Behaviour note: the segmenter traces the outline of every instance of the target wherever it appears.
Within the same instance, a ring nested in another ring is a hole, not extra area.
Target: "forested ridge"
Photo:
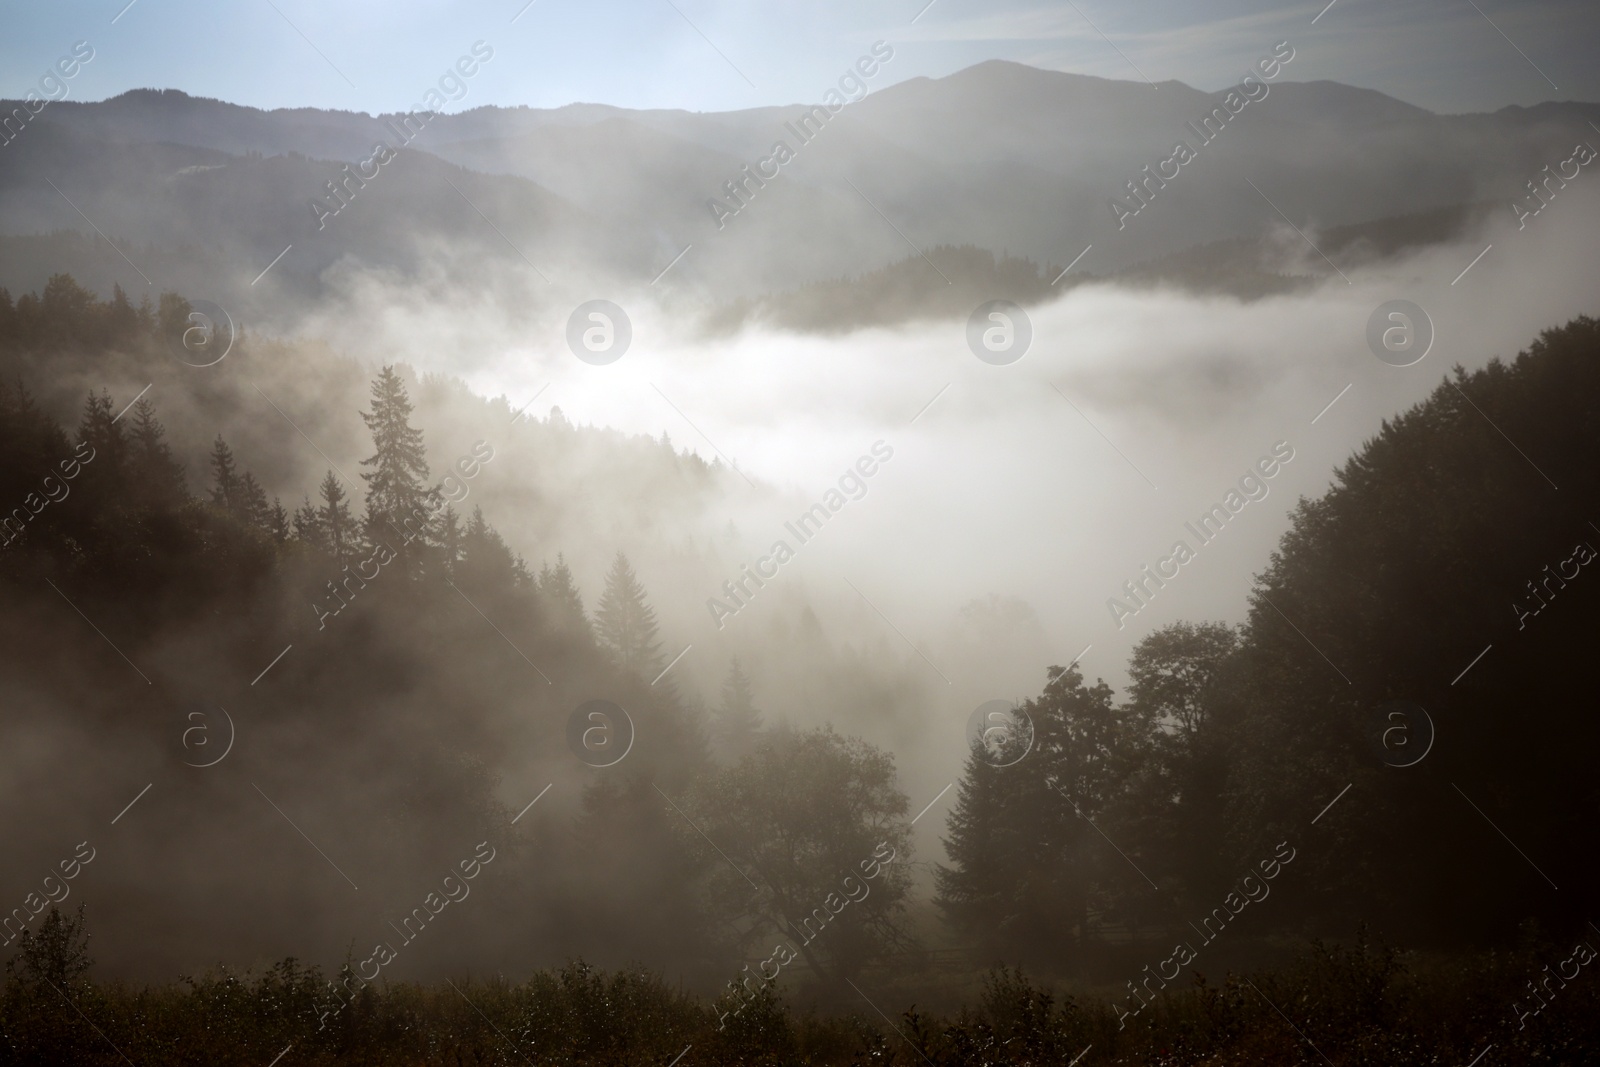
[[[26,905],[0,1012],[5,1063],[119,1062],[112,1041],[142,1062],[263,1062],[291,1041],[325,1062],[668,1062],[796,1062],[1064,1063],[1092,1044],[1084,1063],[1322,1062],[1229,971],[1245,946],[1260,947],[1278,966],[1256,982],[1337,1063],[1463,1062],[1490,1039],[1542,1062],[1572,1063],[1593,1029],[1596,986],[1587,970],[1539,1021],[1515,1025],[1527,982],[1587,937],[1600,870],[1585,828],[1600,811],[1590,671],[1599,584],[1587,565],[1600,541],[1600,322],[1584,317],[1546,333],[1513,360],[1453,374],[1341,466],[1328,493],[1297,506],[1290,530],[1256,579],[1244,623],[1182,622],[1151,632],[1133,653],[1123,694],[1069,666],[1049,666],[1039,695],[1021,705],[1034,730],[1028,754],[1003,767],[975,748],[956,791],[934,886],[940,934],[912,924],[908,807],[889,754],[838,729],[797,730],[761,716],[760,694],[737,664],[711,702],[674,687],[642,575],[619,552],[600,594],[584,596],[554,546],[509,544],[463,491],[494,450],[431,451],[402,376],[385,367],[371,384],[363,462],[274,500],[221,433],[202,472],[175,460],[154,399],[121,405],[91,389],[71,427],[44,411],[53,352],[165,347],[191,310],[174,294],[153,306],[93,299],[65,278],[37,297],[0,295],[1,648],[11,714],[51,722],[85,739],[69,790],[115,812],[158,767],[164,776],[129,825],[179,825],[196,844],[146,837],[137,855],[108,844],[89,874],[143,887],[148,869],[194,872],[205,841],[248,845],[235,870],[175,879],[87,911],[93,929],[148,920],[152,937],[185,937],[338,884],[256,794],[288,807],[354,871],[384,873],[356,899],[302,919],[360,947],[482,840],[499,850],[464,904],[446,914],[455,943],[490,948],[435,956],[437,966],[509,977],[462,992],[375,981],[329,1034],[317,1021],[332,960],[148,989],[92,984],[75,919]],[[638,736],[617,774],[579,777],[564,740],[572,708],[600,696],[628,708]],[[1035,980],[998,970],[968,1014],[900,1012],[949,994],[905,965],[936,943],[959,946],[974,968],[1024,965]],[[213,773],[181,774],[175,716],[226,705],[248,740]],[[783,938],[805,959],[803,995],[854,1018],[792,1014],[755,973]],[[1384,761],[1385,709],[1400,699],[1425,707],[1435,730],[1427,756],[1405,767]],[[828,903],[844,872],[893,852],[858,903]],[[574,800],[518,810],[553,775],[567,773]],[[569,955],[623,969],[606,976],[577,962],[558,972],[527,973]],[[1183,975],[1150,987],[1142,969],[1177,957]],[[821,906],[828,927],[813,940],[793,926]],[[1090,983],[1099,992],[1049,999],[1056,982]],[[100,1038],[59,1003],[65,998],[99,1022]],[[854,994],[868,986],[898,1033]]]

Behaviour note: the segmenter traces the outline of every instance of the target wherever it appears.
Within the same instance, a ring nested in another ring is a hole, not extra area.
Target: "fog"
[[[1275,268],[1323,278],[1311,291],[1250,301],[1090,282],[1030,311],[1034,340],[1024,359],[1006,367],[980,363],[966,345],[964,322],[940,321],[826,337],[747,326],[732,336],[705,336],[695,295],[616,281],[575,290],[528,275],[519,281],[542,305],[531,325],[480,293],[401,288],[383,276],[353,271],[339,279],[339,295],[299,323],[296,331],[373,363],[398,359],[543,418],[554,405],[571,421],[657,437],[740,470],[695,520],[613,546],[572,525],[540,526],[538,544],[564,551],[590,596],[619,546],[633,559],[660,615],[669,656],[690,645],[673,676],[711,701],[733,655],[752,663],[761,707],[799,722],[829,721],[893,749],[915,809],[955,778],[965,755],[965,718],[981,701],[1035,694],[1047,665],[1073,662],[1121,689],[1128,652],[1141,637],[1175,619],[1243,621],[1250,576],[1264,567],[1299,497],[1323,493],[1336,467],[1393,416],[1426,397],[1456,363],[1470,370],[1516,354],[1541,328],[1593,310],[1595,192],[1577,187],[1520,232],[1509,209],[1453,242],[1336,273],[1287,226],[1274,234]],[[887,718],[856,722],[790,699],[798,652],[773,634],[809,604],[832,637],[860,645],[916,685],[916,693]],[[1256,499],[1138,612],[1118,626],[1106,603],[1158,558],[1280,441],[1294,451]],[[621,360],[602,367],[580,362],[564,345],[565,309],[598,295],[618,302],[632,319],[633,343]],[[1425,360],[1401,369],[1379,362],[1365,344],[1366,319],[1380,303],[1401,297],[1423,305],[1437,333]],[[784,530],[880,440],[894,451],[846,506],[804,545]],[[781,538],[796,556],[719,627],[706,602]],[[497,503],[491,486],[480,501],[515,548],[535,542],[532,519]],[[939,858],[940,819],[916,827],[922,857]],[[684,559],[684,542],[715,546],[716,558]],[[510,464],[493,481],[519,479]]]
[[[912,829],[917,890],[926,897],[967,748],[967,718],[981,702],[1037,696],[1048,666],[1074,663],[1121,691],[1134,644],[1173,620],[1244,622],[1251,577],[1266,566],[1299,498],[1321,495],[1339,465],[1451,371],[1511,357],[1542,329],[1594,310],[1596,190],[1579,183],[1521,230],[1509,209],[1449,242],[1385,258],[1372,248],[1346,248],[1337,271],[1315,250],[1320,231],[1273,230],[1258,267],[1317,281],[1288,295],[1245,300],[1093,276],[1027,309],[1033,342],[1019,362],[995,367],[974,357],[961,319],[933,319],[822,336],[749,321],[731,332],[706,326],[722,305],[689,271],[657,277],[543,274],[527,263],[457,277],[477,247],[419,246],[427,271],[413,275],[342,257],[323,273],[315,302],[265,290],[238,353],[212,368],[62,361],[35,391],[66,420],[88,390],[110,389],[118,409],[147,385],[196,492],[207,479],[205,452],[218,434],[291,510],[332,465],[358,501],[369,440],[356,413],[379,366],[405,366],[436,476],[480,439],[496,452],[467,497],[534,569],[564,555],[592,614],[615,553],[628,554],[658,615],[671,680],[690,708],[712,707],[735,656],[744,664],[767,722],[834,726],[890,751],[913,814],[933,805]],[[353,898],[278,820],[329,846],[353,871],[387,870],[380,911],[405,908],[428,868],[406,848],[453,860],[471,855],[462,798],[483,786],[509,814],[559,784],[528,824],[547,840],[577,815],[584,778],[554,738],[572,705],[605,693],[593,673],[543,684],[489,634],[463,658],[499,656],[490,674],[499,697],[442,722],[428,696],[372,682],[387,719],[320,724],[315,733],[208,658],[212,630],[197,625],[142,664],[194,694],[246,690],[232,711],[255,737],[235,759],[228,791],[209,780],[142,802],[169,820],[158,830],[131,829],[94,871],[114,870],[103,958],[111,974],[142,975],[299,953],[333,964],[344,945],[373,936],[372,906]],[[134,794],[128,763],[171,770],[183,724],[170,692],[134,702],[161,731],[106,734],[93,719],[63,713],[55,678],[17,683],[6,736],[11,799],[75,795],[70,822]],[[520,856],[493,906],[442,945],[409,952],[394,974],[428,978],[450,967],[527,969],[566,949],[605,959],[670,957],[675,942],[572,939],[538,957],[517,954],[532,930],[562,926],[565,912],[506,920],[502,907],[556,889],[622,906],[652,868],[630,856],[616,884],[585,886],[571,871],[544,870],[538,853]],[[1380,362],[1366,344],[1368,317],[1394,298],[1421,304],[1437,334],[1425,359],[1402,369]],[[610,365],[583,363],[564,343],[571,309],[598,297],[620,304],[632,322],[632,346]],[[1232,490],[1250,501],[1141,605],[1125,591]],[[441,778],[400,735],[494,749],[484,777]],[[64,832],[51,817],[23,831],[26,863],[51,865]],[[783,541],[793,553],[739,602],[725,589]],[[396,647],[427,648],[409,618],[378,615],[363,625]],[[845,500],[809,538],[791,526],[832,492]],[[74,696],[110,722],[118,700],[84,683]],[[277,648],[247,650],[264,668]],[[376,828],[349,816],[378,811]]]

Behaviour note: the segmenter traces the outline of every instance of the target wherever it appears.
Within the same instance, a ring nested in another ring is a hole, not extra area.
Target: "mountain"
[[[100,103],[55,102],[8,144],[0,174],[0,236],[97,230],[117,246],[74,270],[88,285],[209,291],[259,314],[326,290],[335,263],[426,280],[433,274],[503,286],[510,306],[562,305],[604,291],[645,288],[671,263],[662,285],[716,304],[873,271],[935,246],[971,246],[1040,263],[1067,263],[1092,244],[1081,269],[1102,275],[1210,242],[1257,238],[1285,217],[1308,232],[1525,195],[1525,184],[1591,133],[1600,105],[1561,102],[1475,115],[1437,115],[1375,92],[1330,82],[1272,81],[1250,101],[1169,82],[1151,86],[989,61],[941,79],[915,78],[874,91],[830,117],[799,104],[714,114],[577,104],[555,109],[485,107],[427,118],[409,144],[395,134],[398,117],[309,109],[264,111],[169,91],[137,90]],[[36,259],[0,267],[0,283],[16,291],[36,288],[66,261]],[[758,167],[782,140],[794,156],[758,186],[742,169]],[[350,203],[333,218],[329,182],[344,182]],[[397,149],[392,162],[372,163],[378,141]],[[1187,163],[1166,163],[1181,140],[1194,154]],[[252,282],[289,245],[295,246],[261,283]],[[1145,205],[1128,190],[1135,177],[1144,182]]]

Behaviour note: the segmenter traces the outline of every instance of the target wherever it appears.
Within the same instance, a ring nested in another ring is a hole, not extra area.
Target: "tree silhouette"
[[[385,366],[371,386],[372,410],[361,415],[374,440],[375,452],[360,463],[373,469],[360,475],[367,484],[365,534],[369,542],[388,544],[398,555],[407,574],[414,576],[420,570],[424,551],[434,532],[437,491],[427,485],[429,474],[422,431],[409,425],[413,407],[403,381],[392,365]],[[407,544],[408,535],[419,540]]]
[[[662,666],[655,613],[647,602],[644,589],[624,554],[619,551],[608,574],[596,614],[599,641],[624,671],[651,680]]]
[[[133,406],[133,428],[130,438],[131,477],[136,489],[136,497],[147,503],[169,505],[187,497],[183,468],[173,457],[165,438],[165,428],[155,414],[155,409],[149,400],[140,397]]]
[[[557,627],[576,637],[586,640],[592,639],[593,628],[584,608],[580,592],[562,553],[558,553],[556,567],[552,569],[547,562],[543,565],[537,579],[537,590],[546,607],[547,615]]]
[[[754,753],[730,767],[703,774],[689,797],[689,809],[697,824],[738,869],[711,862],[708,889],[712,914],[742,916],[737,937],[745,949],[760,948],[764,957],[774,943],[785,943],[821,977],[834,983],[853,978],[871,961],[912,943],[902,917],[909,880],[908,801],[897,785],[893,757],[860,739],[846,738],[828,727],[807,731],[776,730],[763,737]],[[699,851],[708,848],[695,830],[679,827],[684,840]]]
[[[1116,709],[1104,681],[1087,687],[1077,667],[1051,667],[1042,696],[1019,705],[1033,729],[1033,744],[1025,757],[1007,766],[993,766],[975,743],[953,810],[946,847],[954,866],[937,870],[938,903],[950,922],[981,949],[1031,963],[1059,963],[1071,949],[1081,948],[1094,937],[1091,914],[1125,902],[1145,903],[1149,887],[1129,857],[1106,840],[1126,801],[1128,783],[1150,757],[1154,720]]]
[[[272,512],[265,491],[250,472],[246,470],[240,482],[241,512],[246,520],[260,529],[270,532],[272,528]]]
[[[319,487],[321,506],[315,510],[313,519],[319,544],[341,565],[355,559],[361,546],[357,524],[351,512],[342,482],[333,471],[329,469]]]
[[[236,514],[243,513],[245,501],[244,484],[238,473],[233,451],[219,434],[214,442],[209,461],[212,471],[212,482],[211,497],[212,503]]]
[[[723,686],[721,702],[714,712],[713,733],[724,755],[735,760],[745,757],[753,751],[762,727],[761,715],[754,705],[753,688],[749,678],[742,669],[739,660],[735,657]]]

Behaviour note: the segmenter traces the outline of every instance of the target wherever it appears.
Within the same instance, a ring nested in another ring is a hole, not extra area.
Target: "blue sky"
[[[915,76],[942,76],[991,57],[1118,79],[1179,80],[1206,90],[1230,84],[1273,43],[1287,38],[1296,48],[1294,80],[1330,79],[1375,89],[1438,112],[1471,112],[1554,99],[1600,100],[1600,4],[1585,0],[1338,0],[1323,13],[1325,0],[1152,0],[1136,4],[1095,0],[832,0],[533,0],[406,0],[396,3],[367,0],[133,0],[13,0],[0,6],[0,96],[19,98],[79,39],[93,46],[96,56],[71,82],[70,99],[97,100],[137,87],[171,88],[259,107],[313,106],[372,112],[406,109],[476,40],[485,40],[496,53],[452,110],[487,104],[549,107],[579,101],[710,111],[814,100],[877,38],[893,43],[896,57],[874,81],[874,89]]]

